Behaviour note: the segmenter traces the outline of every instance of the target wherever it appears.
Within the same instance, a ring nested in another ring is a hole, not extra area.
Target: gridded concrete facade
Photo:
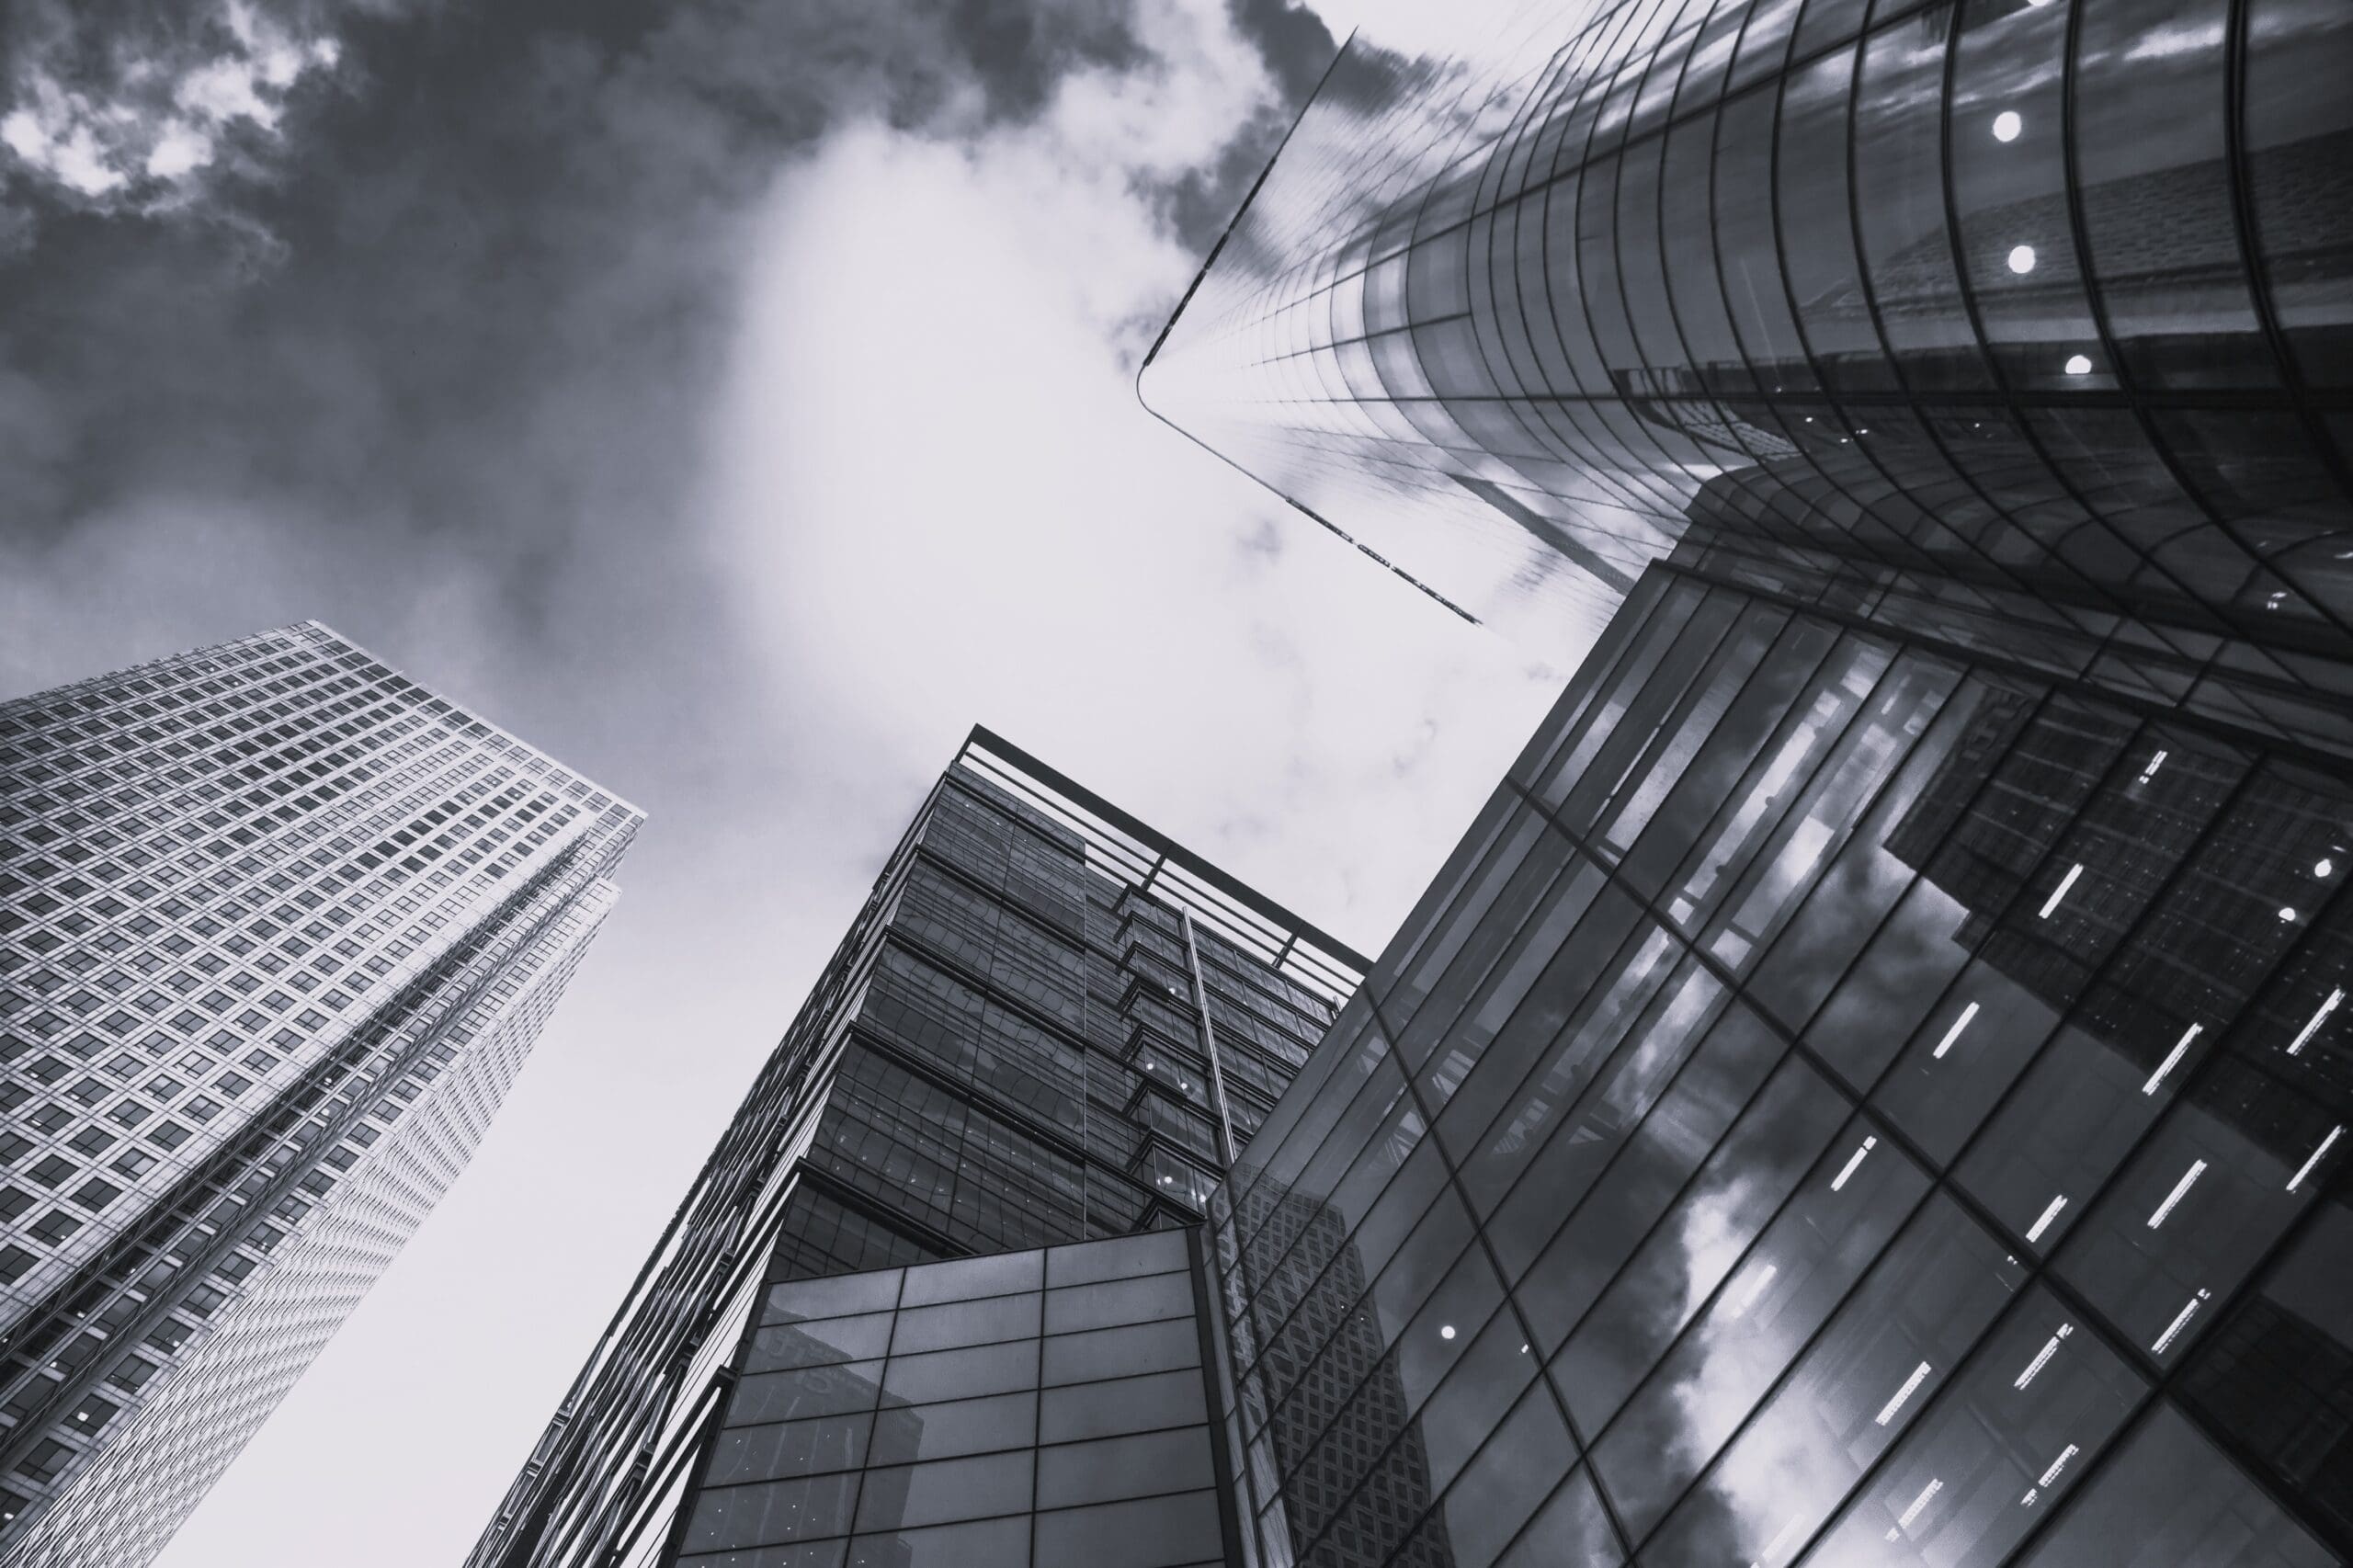
[[[1597,0],[1566,6],[1501,0],[1430,12],[1431,48],[1352,40],[1158,347],[1140,382],[1146,402],[1173,423],[1471,612],[1574,658],[1647,562],[1674,552],[1733,577],[2148,700],[2171,702],[2286,740],[2353,752],[2353,446],[2345,415],[2353,352],[2353,17],[2332,0]]]
[[[0,1484],[7,1493],[0,1562],[90,1567],[146,1562],[228,1464],[463,1167],[616,893],[608,879],[641,819],[631,807],[396,674],[323,626],[311,622],[0,704]]]
[[[1222,1506],[1204,1370],[1199,1277],[1189,1229],[778,1285],[768,1290],[740,1346],[721,1426],[678,1523],[679,1568],[1202,1568],[1228,1562],[1229,1515]]]
[[[2353,962],[2353,787],[2331,768],[2179,716],[1654,565],[1218,1195],[1211,1221],[1231,1392],[1225,1421],[1251,1562],[1337,1568],[1581,1564],[1933,1564],[1937,1568],[2322,1568],[2353,1548],[2353,1227],[2345,1190],[2353,1063],[2345,998]]]
[[[666,1562],[688,1481],[724,1412],[739,1336],[768,1284],[1196,1225],[1232,1155],[1263,1121],[1360,974],[1363,960],[1000,738],[978,729],[932,792],[469,1561],[477,1568],[609,1568]]]

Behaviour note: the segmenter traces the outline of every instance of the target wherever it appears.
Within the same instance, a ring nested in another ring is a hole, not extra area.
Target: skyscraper
[[[881,1368],[888,1327],[858,1317],[856,1356],[778,1344],[793,1317],[831,1317],[792,1282],[1017,1252],[1050,1274],[1090,1253],[1081,1244],[1199,1224],[1214,1184],[1281,1095],[1360,974],[1364,960],[1005,740],[976,728],[924,803],[469,1560],[471,1568],[583,1568],[667,1562],[688,1540],[743,1551],[809,1534],[838,1555],[858,1513],[796,1513],[815,1484],[778,1488],[793,1471],[713,1458],[718,1442],[756,1443],[835,1395],[886,1415],[915,1404]],[[873,1365],[814,1377],[831,1392],[768,1392],[790,1366]],[[906,1268],[942,1301],[957,1299],[956,1274]],[[834,1453],[824,1490],[868,1460]],[[869,1541],[859,1562],[897,1561]]]
[[[147,1562],[256,1429],[463,1167],[615,896],[609,878],[642,818],[634,809],[312,622],[151,663],[0,705],[0,1563],[102,1568]]]
[[[1213,1200],[1214,1256],[1230,1344],[1229,1447],[1254,1562],[1337,1568],[1610,1562],[2081,1567],[2187,1562],[2320,1568],[2353,1548],[2351,1318],[2328,1281],[2353,1270],[2345,1185],[2353,1060],[2343,1005],[2353,965],[2353,790],[2340,769],[2220,728],[1661,563],[1640,578],[1601,642]]]
[[[1670,555],[1719,575],[2148,701],[2173,703],[2279,740],[2353,752],[2353,449],[2342,415],[2353,329],[2352,21],[2327,0],[1966,0],[1865,6],[1860,0],[1497,0],[1427,14],[1435,44],[1351,40],[1157,346],[1140,383],[1154,410],[1441,595],[1552,651],[1580,653],[1647,562]]]

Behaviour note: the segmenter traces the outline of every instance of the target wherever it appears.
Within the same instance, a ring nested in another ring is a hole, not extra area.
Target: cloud
[[[0,26],[9,64],[0,81],[0,144],[14,160],[0,160],[14,187],[37,204],[43,198],[90,211],[153,213],[192,203],[238,145],[259,149],[274,141],[290,101],[309,81],[332,71],[342,56],[331,8],[273,14],[246,0],[169,10],[34,2]]]
[[[1286,126],[1316,39],[1294,12],[1222,0],[1060,0],[1034,7],[834,0],[398,5],[257,10],[290,39],[338,45],[277,85],[269,60],[197,92],[223,110],[248,90],[276,119],[233,118],[209,146],[141,145],[193,171],[174,204],[143,171],[102,200],[15,166],[17,246],[0,264],[0,690],[18,691],[312,615],[649,808],[619,909],[464,1181],[164,1561],[165,1568],[265,1561],[404,1564],[462,1556],[755,1068],[788,1020],[931,777],[981,720],[1359,946],[1376,945],[1430,873],[1549,699],[1551,681],[1295,516],[1135,406],[1132,369],[1263,154],[1233,150]],[[59,89],[114,103],[105,28],[179,65],[142,101],[168,116],[195,68],[241,47],[212,14],[145,0],[98,0]],[[356,1540],[347,1526],[395,1474],[416,1505]]]

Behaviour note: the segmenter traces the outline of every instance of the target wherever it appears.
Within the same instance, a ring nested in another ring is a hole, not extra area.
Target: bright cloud
[[[0,140],[20,170],[84,203],[143,211],[165,210],[187,203],[222,156],[224,141],[240,131],[277,137],[288,97],[307,75],[334,69],[342,52],[336,39],[324,31],[303,36],[240,0],[223,0],[204,22],[104,51],[110,67],[98,74],[74,72],[70,33],[17,62],[0,101]]]

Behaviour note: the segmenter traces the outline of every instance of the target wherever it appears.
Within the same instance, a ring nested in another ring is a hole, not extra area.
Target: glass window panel
[[[1050,1386],[1199,1365],[1199,1331],[1191,1317],[1184,1319],[1050,1336],[1044,1340],[1043,1383]]]
[[[1388,1046],[1372,1019],[1370,988],[1359,988],[1293,1085],[1297,1092],[1285,1095],[1235,1166],[1233,1175],[1216,1200],[1221,1209],[1248,1196],[1264,1177],[1271,1176],[1279,1183],[1292,1181],[1323,1142],[1333,1125],[1358,1096],[1358,1086],[1389,1061]]]
[[[1385,1280],[1393,1269],[1402,1278],[1394,1290],[1406,1290],[1405,1275],[1420,1289],[1460,1253],[1468,1231],[1460,1204],[1441,1189],[1445,1175],[1434,1153],[1426,1152],[1409,1163],[1366,1225],[1352,1234],[1314,1223],[1303,1228],[1301,1247],[1285,1266],[1284,1275],[1261,1295],[1258,1320],[1267,1348],[1259,1362],[1276,1399],[1288,1393],[1292,1380],[1313,1361],[1335,1322],[1363,1295],[1368,1276]],[[1419,1221],[1409,1234],[1401,1234],[1413,1221]]]
[[[914,1406],[887,1404],[875,1415],[869,1464],[879,1465],[901,1464],[1030,1445],[1036,1440],[1038,1395],[1024,1392],[967,1400]]]
[[[1832,1291],[1846,1288],[1836,1279],[1821,1288],[1802,1273],[1790,1273],[1759,1256],[1733,1277],[1707,1319],[1672,1354],[1595,1445],[1594,1462],[1632,1535],[1644,1537],[1815,1334],[1827,1312],[1845,1304]],[[1984,1285],[1995,1280],[2001,1256],[1992,1239],[1948,1201],[1933,1199],[1868,1277],[1855,1312],[1889,1316],[1915,1312],[1938,1291],[1956,1289],[1966,1298],[1974,1280],[1986,1315],[2000,1302]]]
[[[1036,1519],[1037,1561],[1040,1563],[1087,1564],[1092,1568],[1159,1568],[1221,1560],[1224,1551],[1215,1492],[1201,1492],[1042,1513]]]
[[[883,1381],[885,1394],[898,1403],[919,1404],[999,1393],[1036,1387],[1039,1363],[1037,1341],[1029,1341],[892,1358]]]
[[[1818,1052],[1859,1094],[1870,1088],[1966,960],[1977,933],[1972,911],[1926,879],[1915,883],[1804,1032]]]
[[[1481,1447],[1523,1390],[1535,1379],[1535,1358],[1515,1313],[1497,1311],[1480,1330],[1465,1324],[1457,1331],[1471,1346],[1414,1416],[1414,1426],[1421,1446],[1423,1461],[1431,1489],[1443,1488]]]
[[[1906,844],[1921,816],[1945,817],[1945,801],[1969,798],[1975,783],[2009,747],[2014,734],[2033,710],[2030,693],[1970,679],[1944,707],[1896,776],[1873,803],[1852,837],[1768,948],[1750,986],[1750,998],[1794,1028],[1812,1013],[1914,879],[1915,869]]]
[[[1489,1568],[1553,1490],[1574,1460],[1574,1447],[1552,1397],[1540,1385],[1525,1395],[1477,1459],[1448,1492],[1436,1513],[1450,1551],[1451,1568]]]
[[[1592,965],[1594,943],[1610,941],[1635,907],[1620,891],[1606,887],[1606,876],[1596,865],[1574,861],[1550,889],[1540,911],[1527,923],[1508,960],[1499,966],[1480,996],[1476,1013],[1466,1018],[1442,1018],[1429,1014],[1428,1050],[1417,1048],[1410,1054],[1433,1105],[1441,1109],[1476,1067],[1494,1054],[1514,1062],[1552,1033],[1576,994],[1577,964]],[[1506,1078],[1518,1069],[1508,1065],[1500,1071]]]
[[[1700,677],[1618,778],[1598,777],[1578,787],[1563,808],[1563,819],[1578,828],[1581,811],[1597,818],[1601,831],[1595,848],[1609,859],[1630,848],[1709,741],[1778,643],[1794,650],[1791,656],[1810,671],[1830,641],[1826,629],[1802,620],[1791,629],[1789,613],[1776,607],[1754,605],[1747,608]],[[1606,787],[1607,804],[1598,798]]]
[[[1755,1187],[1714,1187],[1703,1174],[1692,1208],[1678,1211],[1621,1272],[1552,1363],[1580,1431],[1598,1431],[1721,1283],[1730,1283],[1698,1338],[1703,1346],[1710,1327],[1747,1346],[1773,1315],[1819,1323],[1927,1190],[1927,1176],[1866,1119],[1851,1119],[1760,1237],[1756,1233],[1786,1190],[1776,1161],[1763,1162]]]
[[[1834,1309],[1915,1208],[1927,1188],[1928,1177],[1866,1119],[1852,1119],[1753,1247],[1735,1260],[1739,1229],[1688,1226],[1675,1253],[1647,1253],[1618,1280],[1574,1334],[1556,1364],[1556,1377],[1581,1431],[1599,1433],[1696,1312],[1708,1307],[1661,1372],[1661,1384],[1680,1398],[1708,1392],[1728,1401],[1736,1388],[1758,1393]],[[1723,1288],[1708,1299],[1718,1276]]]
[[[1658,988],[1638,1017],[1628,1016],[1628,1006],[1657,972],[1656,960],[1682,951],[1657,932],[1592,1013],[1578,1020],[1540,1075],[1531,1081],[1509,1116],[1464,1165],[1463,1181],[1475,1207],[1491,1211],[1514,1182],[1531,1184],[1565,1203],[1581,1195],[1600,1158],[1657,1102],[1716,1016],[1725,993],[1713,975],[1688,959],[1671,982]]]
[[[1190,1273],[1172,1273],[1052,1290],[1047,1293],[1044,1321],[1045,1332],[1055,1334],[1182,1316],[1189,1318],[1195,1308]]]
[[[881,1356],[888,1346],[893,1314],[886,1312],[858,1317],[773,1325],[756,1330],[745,1359],[744,1370],[755,1372],[858,1360]]]
[[[1690,843],[1674,846],[1679,861],[1665,884],[1668,915],[1685,930],[1709,926],[1719,905],[1747,876],[1757,855],[1780,839],[1777,830],[1792,802],[1827,786],[1809,783],[1825,752],[1836,758],[1834,766],[1858,767],[1874,784],[1879,775],[1875,756],[1859,756],[1843,742],[1850,722],[1864,710],[1889,661],[1885,649],[1848,639],[1816,672],[1767,746],[1760,748],[1742,778],[1719,794],[1711,821]],[[1642,877],[1636,856],[1627,863],[1629,875]]]
[[[2234,1058],[2224,1057],[2170,1114],[2098,1204],[2059,1259],[2059,1267],[2129,1340],[2164,1366],[2176,1364],[2211,1325],[2217,1301],[2235,1291],[2254,1265],[2344,1163],[2347,1141],[2336,1115]]]
[[[1487,1208],[1536,1147],[1535,1131],[1570,1102],[1665,980],[1680,949],[1663,928],[1637,915],[1632,902],[1612,888],[1563,953],[1549,1003],[1536,1011],[1538,1029],[1519,1036],[1472,1074],[1438,1119],[1439,1140],[1462,1165],[1478,1172],[1482,1190],[1473,1201]]]
[[[2228,6],[2222,0],[2076,0],[2079,11],[2073,108],[2077,198],[2108,325],[2131,379],[2149,387],[2268,387],[2278,377],[2249,300],[2234,212],[2225,131],[2233,64],[2225,60]],[[2151,35],[2178,40],[2159,52],[2143,47]],[[2162,230],[2153,230],[2146,216],[2154,204],[2165,213]]]
[[[900,1302],[902,1308],[1038,1290],[1042,1286],[1043,1251],[1031,1251],[961,1259],[923,1266],[908,1272]]]
[[[731,1426],[874,1409],[880,1391],[882,1362],[872,1361],[746,1376],[739,1379],[725,1418]]]
[[[1190,1258],[1183,1231],[1163,1231],[1081,1246],[1051,1249],[1047,1253],[1047,1282],[1050,1288],[1086,1285],[1104,1280],[1188,1269]]]
[[[1650,1211],[1659,1209],[1704,1158],[1783,1054],[1787,1045],[1752,1012],[1736,1003],[1728,1007],[1686,1069],[1677,1076],[1652,1112],[1631,1126],[1611,1126],[1602,1118],[1581,1118],[1570,1132],[1554,1136],[1530,1177],[1518,1187],[1487,1226],[1488,1238],[1509,1278],[1525,1272],[1567,1220],[1568,1232],[1605,1222],[1581,1219],[1586,1210]]]
[[[2161,1402],[2086,1486],[2075,1505],[2024,1559],[2024,1568],[2326,1568],[2340,1561],[2294,1523],[2168,1405]]]
[[[1787,723],[1809,711],[1827,690],[1837,690],[1841,675],[1856,674],[1865,692],[1888,656],[1882,649],[1852,642],[1839,648],[1834,629],[1809,618],[1791,623],[1712,725],[1700,748],[1666,780],[1666,795],[1628,851],[1620,870],[1630,884],[1644,897],[1656,898],[1670,877],[1734,801],[1736,790]],[[1842,718],[1847,705],[1834,701],[1822,716]]]
[[[2341,65],[2353,43],[2353,16],[2324,0],[2256,0],[2245,21],[2244,154],[2249,169],[2248,188],[2277,318],[2305,378],[2315,386],[2343,387],[2353,378],[2342,325],[2353,313],[2353,248],[2339,235],[2323,242],[2309,220],[2307,201],[2318,171],[2339,167],[2348,131],[2353,131],[2353,98],[2340,90]]]
[[[682,1545],[689,1552],[761,1545],[847,1533],[859,1473],[845,1472],[722,1488],[702,1493],[697,1499]]]
[[[1949,164],[1963,271],[1978,306],[1983,333],[2013,389],[2033,392],[2115,385],[2088,312],[2067,214],[2063,66],[2072,6],[2013,6],[2005,0],[1963,0],[1954,46]],[[2006,142],[1991,133],[1993,118],[2003,111],[2019,115],[2020,133]],[[2077,352],[2091,358],[2094,372],[2071,377],[2063,367]]]
[[[2072,1491],[2148,1392],[2123,1362],[2046,1291],[2037,1286],[1992,1334],[1952,1387],[1935,1402],[1806,1562],[1825,1568],[1877,1568],[1888,1561],[1891,1541],[1944,1568],[1995,1568],[2032,1527]]]
[[[1672,1164],[1648,1169],[1622,1165],[1572,1219],[1515,1291],[1545,1354],[1554,1352],[1629,1259],[1635,1280],[1697,1271],[1703,1295],[1822,1152],[1848,1110],[1846,1102],[1805,1063],[1791,1059],[1777,1073],[1713,1152],[1687,1187],[1666,1185],[1682,1174]]]
[[[1524,916],[1543,899],[1577,898],[1578,881],[1555,879],[1572,860],[1572,847],[1565,836],[1546,831],[1517,863],[1506,886],[1475,924],[1451,936],[1460,947],[1442,942],[1432,955],[1449,954],[1452,960],[1429,986],[1411,981],[1391,1006],[1402,1005],[1412,993],[1428,992],[1397,1037],[1398,1055],[1408,1065],[1416,1067],[1426,1060],[1500,960],[1515,944],[1529,941],[1534,935]],[[1536,954],[1540,964],[1546,952]]]
[[[1047,1389],[1041,1394],[1039,1441],[1054,1444],[1202,1422],[1206,1409],[1202,1379],[1196,1370],[1180,1370]]]
[[[1932,15],[1929,26],[1915,18],[1880,28],[1865,41],[1854,139],[1856,211],[1883,333],[1915,392],[1986,385],[1989,381],[1960,290],[1945,214],[1943,79],[1949,18]],[[1954,126],[1956,135],[1992,135],[1987,119]]]
[[[1048,1509],[1203,1488],[1212,1484],[1211,1455],[1206,1426],[1192,1426],[1043,1449],[1038,1458],[1037,1508]]]
[[[1378,992],[1396,1015],[1411,1017],[1438,976],[1448,971],[1462,944],[1484,922],[1486,913],[1544,834],[1544,820],[1540,814],[1518,804],[1515,795],[1513,814],[1492,831],[1476,869],[1477,881],[1468,892],[1426,912],[1433,924],[1415,937],[1407,956],[1386,976],[1377,965],[1374,974]],[[1458,875],[1466,881],[1472,874],[1468,867]],[[1434,939],[1436,944],[1424,952],[1423,944]]]
[[[1030,1562],[1031,1521],[1026,1515],[995,1519],[904,1530],[852,1540],[843,1568],[1027,1568]]]
[[[1269,1172],[1263,1199],[1253,1199],[1239,1220],[1251,1254],[1270,1261],[1290,1239],[1284,1227],[1267,1225],[1267,1221],[1332,1194],[1343,1176],[1387,1129],[1406,1097],[1404,1077],[1386,1054],[1382,1056],[1338,1124],[1332,1128],[1312,1162],[1289,1180]]]
[[[977,1346],[1020,1338],[1035,1337],[1040,1331],[1040,1295],[1034,1292],[904,1310],[897,1314],[895,1334],[889,1344],[893,1356]]]
[[[1546,1158],[1546,1182],[1563,1182],[1557,1194],[1540,1182],[1522,1182],[1486,1229],[1506,1271],[1526,1271],[1518,1291],[1537,1323],[1538,1340],[1550,1350],[1595,1295],[1618,1258],[1665,1207],[1758,1090],[1787,1046],[1745,1007],[1733,1006],[1652,1113],[1628,1132],[1597,1129],[1596,1150],[1578,1158]],[[1581,1152],[1579,1142],[1569,1142],[1563,1156]]]
[[[1875,1092],[1872,1100],[1935,1161],[1948,1163],[2050,1035],[2057,1016],[2044,1001],[1983,960],[1972,960],[1928,1014]]]
[[[1730,628],[1738,607],[1728,596],[1713,595],[1704,599],[1679,631],[1636,649],[1614,676],[1611,687],[1587,718],[1586,731],[1560,759],[1540,793],[1574,832],[1586,832],[1640,751],[1656,739],[1677,702]]]
[[[856,1526],[862,1533],[1028,1511],[1033,1492],[1032,1451],[1023,1450],[867,1470],[858,1496]]]
[[[1704,590],[1688,579],[1662,574],[1639,579],[1624,603],[1629,613],[1611,617],[1591,653],[1580,665],[1509,775],[1537,794],[1545,795],[1547,778],[1561,784],[1562,753],[1586,734],[1585,717],[1597,698],[1632,689],[1641,676],[1673,642],[1703,597]],[[1620,675],[1621,662],[1634,660],[1624,677]]]
[[[712,1448],[704,1483],[712,1486],[858,1468],[864,1464],[873,1416],[864,1413],[722,1431]]]
[[[677,1568],[842,1568],[847,1543],[838,1537],[825,1540],[781,1545],[711,1554],[680,1557]]]
[[[885,1269],[824,1278],[784,1281],[770,1287],[761,1319],[762,1324],[802,1322],[811,1319],[849,1316],[890,1309],[896,1303],[903,1269]]]
[[[2343,1288],[2347,1260],[2353,1257],[2353,1214],[2341,1197],[2323,1201],[2261,1287],[2197,1349],[2177,1385],[2184,1396],[2261,1463],[2313,1514],[2331,1522],[2343,1539],[2353,1539],[2353,1292]]]
[[[1647,1568],[1665,1568],[1697,1560],[1758,1563],[1760,1568],[1785,1568],[1861,1474],[1913,1421],[2023,1280],[2023,1272],[1995,1243],[1937,1197],[1920,1224],[1935,1227],[1951,1244],[1902,1254],[1872,1275],[1742,1431],[1736,1435],[1640,1552]],[[1654,1514],[1664,1494],[1634,1491],[1643,1514]]]
[[[1571,1475],[1501,1560],[1502,1568],[1613,1568],[1624,1561],[1623,1551],[1588,1475],[1582,1470]]]

